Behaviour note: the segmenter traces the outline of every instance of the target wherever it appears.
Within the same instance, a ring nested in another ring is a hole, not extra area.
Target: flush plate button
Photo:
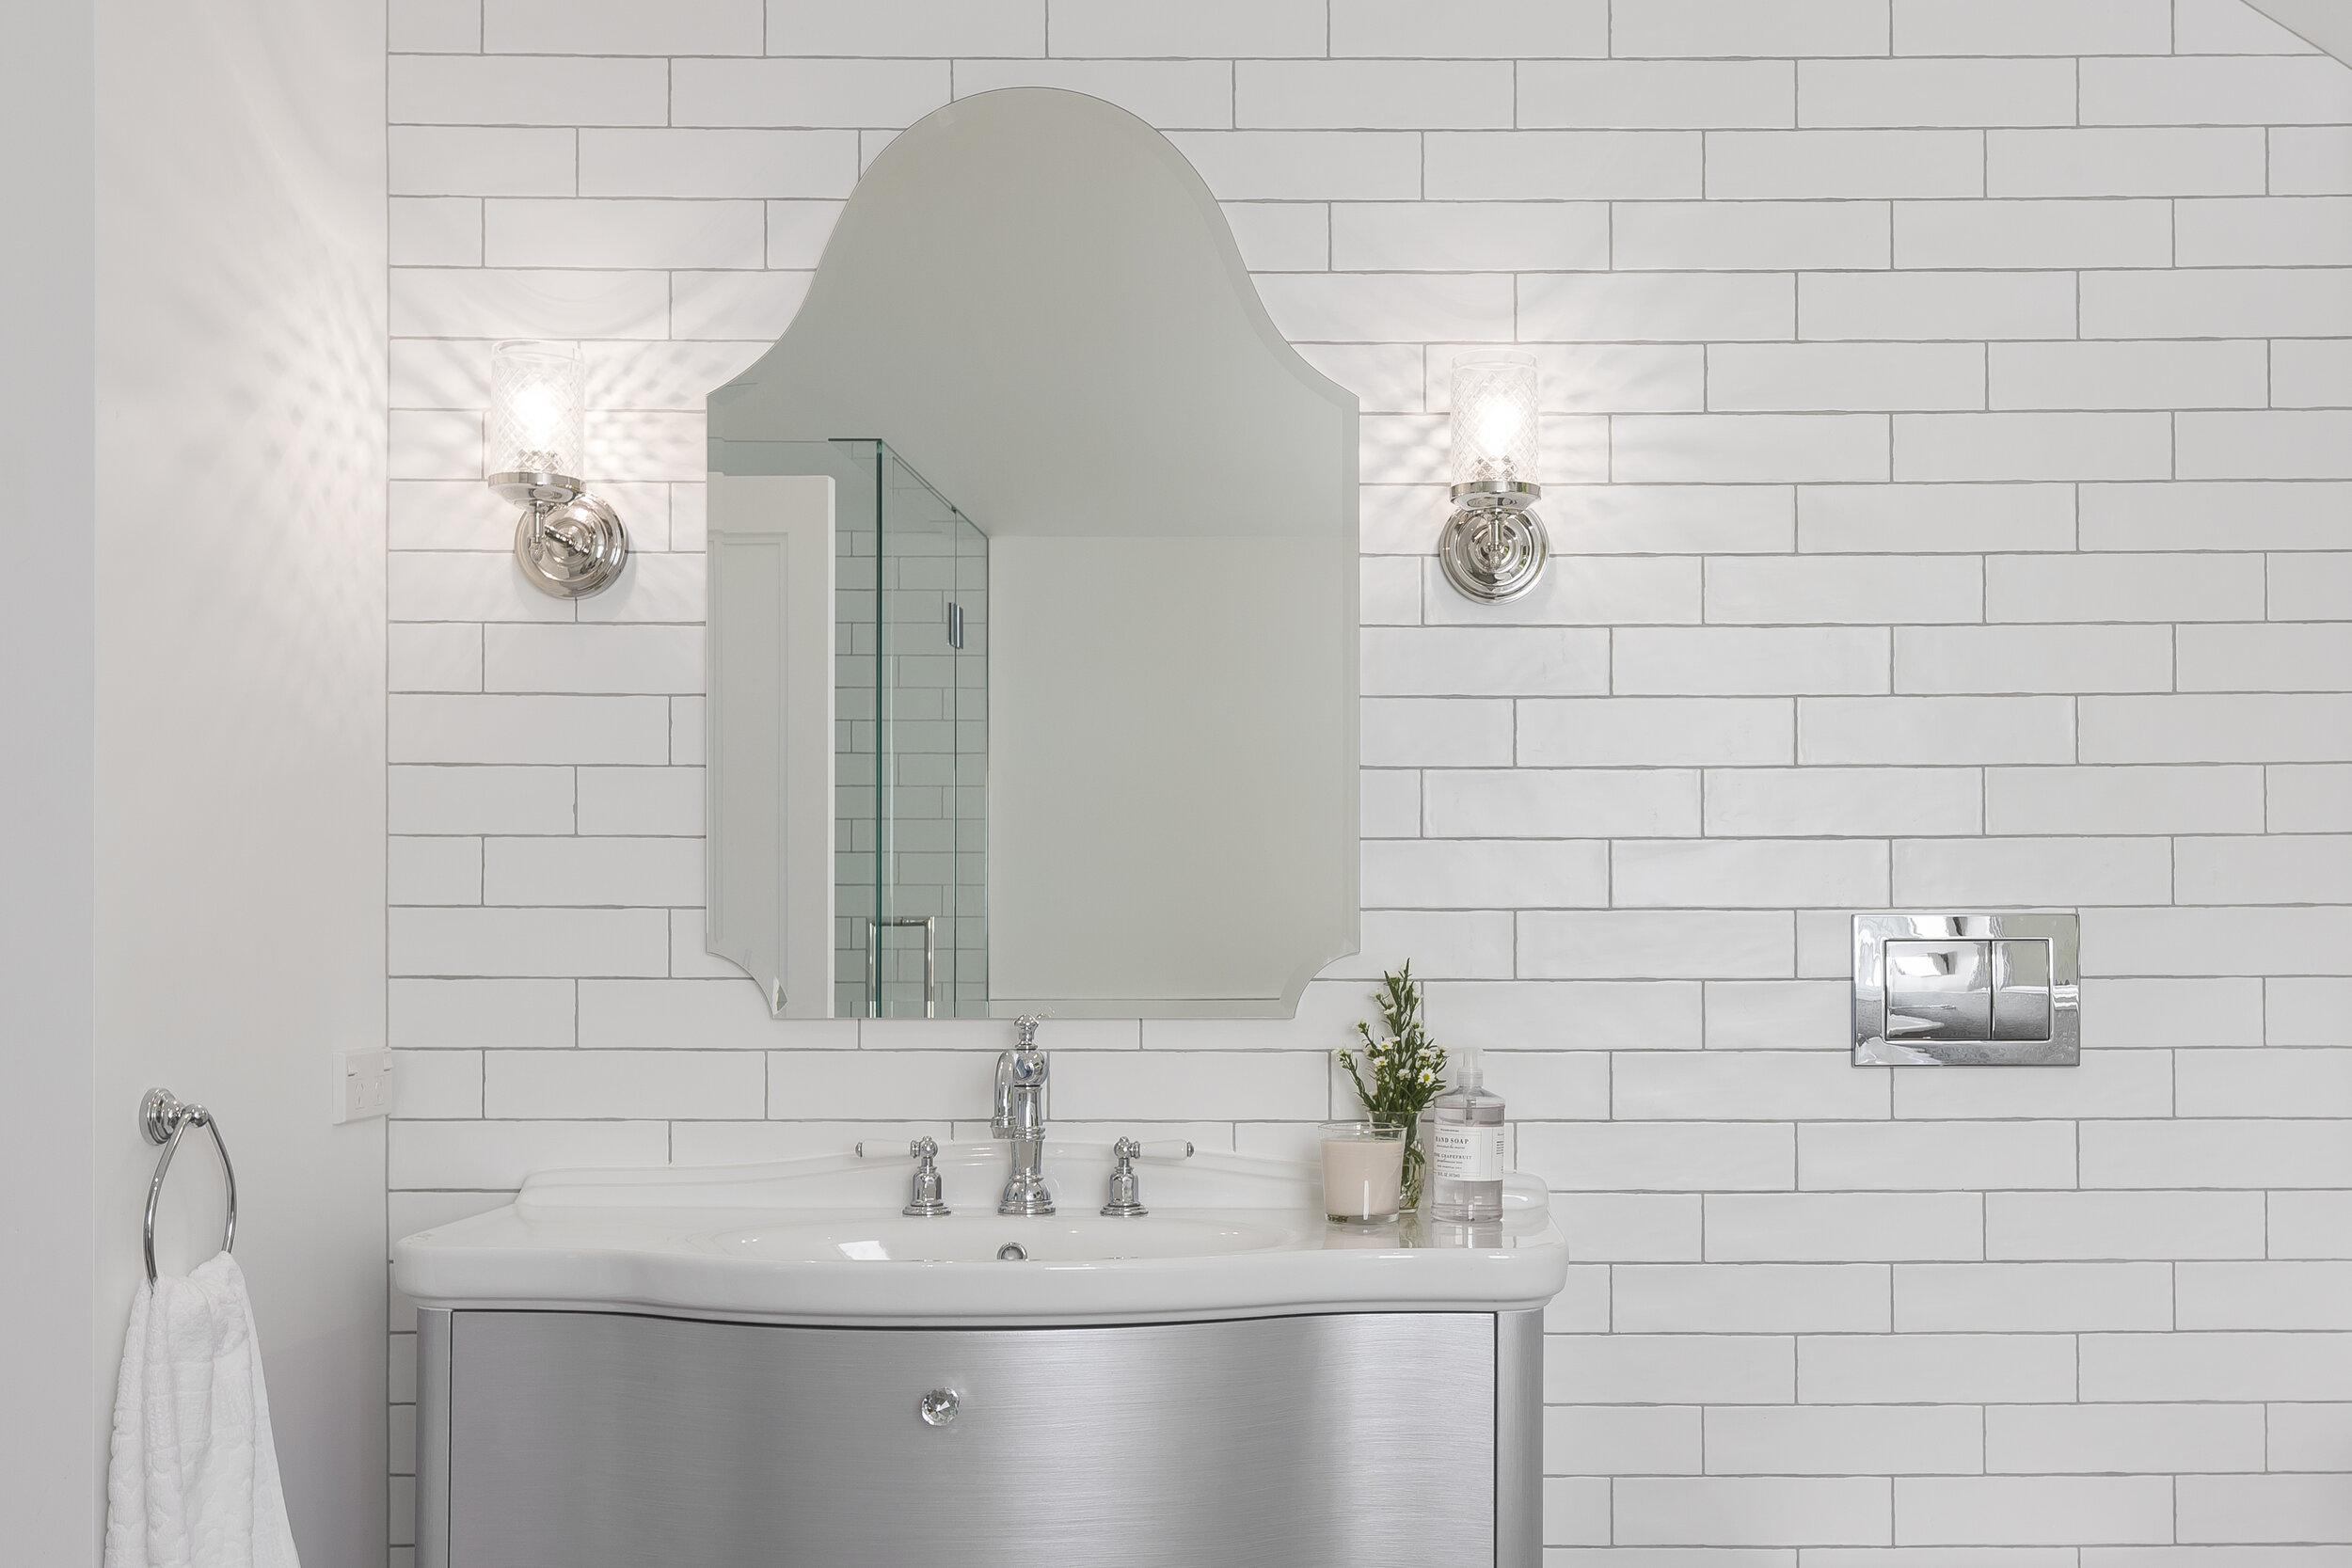
[[[2039,1041],[2050,1038],[2054,1023],[2052,943],[2044,939],[1999,940],[1990,943],[1993,955],[1992,997],[1992,1037],[1997,1041]]]
[[[1988,1040],[1994,1037],[1993,943],[1982,941],[1959,942],[1898,939],[1884,942],[1886,1037],[1907,1043],[1922,1040]]]
[[[1854,916],[1853,1059],[1857,1065],[2074,1065],[2079,1057],[2078,923],[2074,915],[1893,913]]]

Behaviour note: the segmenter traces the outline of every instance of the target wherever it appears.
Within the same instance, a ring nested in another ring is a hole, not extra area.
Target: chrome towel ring
[[[167,1089],[151,1088],[140,1101],[140,1126],[149,1142],[164,1147],[146,1199],[144,1252],[147,1278],[151,1285],[159,1278],[155,1259],[155,1228],[159,1202],[166,1176],[183,1134],[191,1125],[209,1130],[218,1152],[226,1186],[227,1209],[221,1249],[225,1253],[231,1250],[237,1216],[237,1195],[233,1170],[215,1119],[203,1106],[183,1102]]]

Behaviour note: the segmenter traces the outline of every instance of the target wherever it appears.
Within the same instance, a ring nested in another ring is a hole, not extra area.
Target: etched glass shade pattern
[[[488,459],[490,473],[548,473],[580,480],[584,470],[584,363],[575,346],[564,343],[508,341],[496,345],[493,355]]]
[[[1524,354],[1489,352],[1456,356],[1452,371],[1452,445],[1453,483],[1457,485],[1492,482],[1526,484],[1537,483],[1537,379],[1534,359]]]

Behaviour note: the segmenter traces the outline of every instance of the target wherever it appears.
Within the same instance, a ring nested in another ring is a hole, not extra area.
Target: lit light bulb
[[[1513,446],[1522,421],[1518,412],[1501,400],[1486,399],[1477,416],[1478,446],[1489,454],[1507,454]]]
[[[527,444],[533,447],[552,447],[557,434],[561,414],[557,400],[547,387],[536,385],[524,388],[516,398],[512,413],[517,431]]]

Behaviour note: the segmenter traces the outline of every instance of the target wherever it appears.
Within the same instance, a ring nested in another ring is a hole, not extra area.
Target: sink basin
[[[1107,1145],[1049,1141],[1043,1162],[1060,1212],[1049,1217],[1002,1217],[993,1211],[1008,1164],[1002,1143],[949,1144],[937,1157],[950,1215],[902,1216],[913,1164],[900,1148],[729,1167],[547,1172],[529,1178],[513,1206],[408,1236],[393,1246],[394,1283],[423,1307],[612,1309],[789,1323],[966,1326],[1156,1322],[1343,1311],[1510,1310],[1540,1307],[1565,1281],[1566,1249],[1540,1182],[1506,1176],[1504,1219],[1481,1226],[1445,1226],[1411,1217],[1379,1226],[1326,1222],[1315,1165],[1225,1153],[1148,1155],[1137,1164],[1149,1214],[1120,1219],[1098,1215],[1113,1158]]]
[[[689,1237],[687,1244],[723,1256],[817,1264],[847,1262],[969,1262],[1096,1263],[1154,1259],[1216,1256],[1281,1247],[1295,1233],[1279,1227],[1245,1222],[1160,1215],[1131,1219],[1085,1215],[1020,1219],[959,1214],[919,1220],[847,1215],[820,1220],[794,1221]],[[1009,1245],[1021,1248],[1019,1259],[1005,1259],[1000,1253]]]

